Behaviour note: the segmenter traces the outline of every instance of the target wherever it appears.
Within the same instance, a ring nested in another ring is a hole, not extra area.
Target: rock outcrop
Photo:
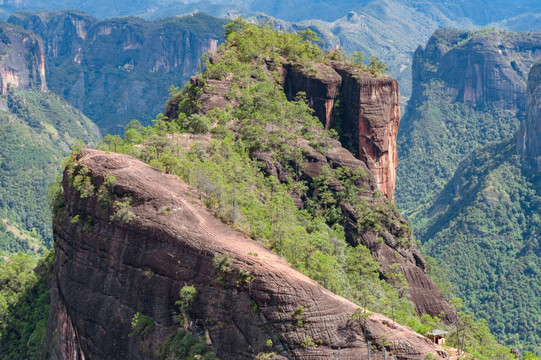
[[[110,19],[99,21],[87,14],[76,11],[35,12],[18,12],[11,16],[8,21],[41,36],[45,44],[48,60],[48,75],[51,89],[59,93],[97,123],[104,133],[122,133],[124,126],[134,118],[146,124],[163,110],[162,105],[168,97],[167,89],[172,85],[180,86],[195,73],[204,53],[215,50],[223,32],[225,21],[200,14],[190,15],[186,18],[171,18],[153,21],[147,21],[134,17]]]
[[[527,116],[526,120],[522,125],[517,135],[517,150],[522,159],[523,165],[534,170],[541,168],[541,63],[537,63],[532,68],[529,74],[527,90]]]
[[[70,185],[68,168],[63,178],[64,204],[54,223],[56,254],[48,335],[53,359],[157,359],[159,349],[180,326],[177,322],[179,291],[185,285],[194,285],[198,294],[189,309],[190,321],[184,325],[195,334],[204,335],[215,353],[222,359],[254,359],[258,353],[274,351],[282,359],[323,359],[339,353],[341,359],[367,358],[368,340],[373,344],[372,354],[381,354],[384,346],[399,359],[424,359],[429,352],[438,360],[447,356],[427,339],[381,315],[372,314],[363,330],[350,318],[357,306],[329,292],[285,263],[275,254],[217,220],[197,198],[197,193],[176,178],[162,173],[128,156],[83,149],[76,158],[75,171],[88,177],[95,189],[101,188],[106,177],[115,176],[117,180],[98,196],[94,192],[87,197]],[[131,321],[137,311],[151,318],[154,324],[153,331],[144,339],[128,335],[132,332]],[[114,207],[103,207],[103,195],[110,193],[110,201],[129,198],[131,205],[127,210],[130,216],[122,221],[116,220]],[[227,253],[232,263],[225,273],[215,266],[215,259]],[[242,282],[242,276],[248,272],[253,280]],[[85,167],[89,172],[80,172]]]
[[[398,163],[396,139],[400,120],[400,95],[398,83],[395,79],[387,77],[375,77],[367,73],[360,72],[354,68],[340,63],[331,63],[330,65],[316,64],[312,73],[287,65],[283,88],[290,99],[294,98],[298,92],[306,93],[307,101],[323,124],[326,129],[336,129],[340,134],[342,144],[366,164],[376,182],[378,190],[386,197],[393,198],[394,194],[396,177],[396,168]]]
[[[323,154],[316,150],[305,140],[298,144],[298,148],[311,149],[295,166],[302,175],[302,180],[312,185],[318,177],[322,176],[324,168],[348,168],[353,174],[359,171],[367,176],[357,180],[355,186],[365,190],[363,198],[371,212],[381,220],[381,229],[376,230],[369,226],[360,231],[358,223],[363,221],[363,216],[348,202],[340,201],[340,207],[347,220],[344,224],[347,240],[352,247],[361,244],[368,247],[380,265],[380,272],[382,279],[393,269],[400,270],[408,283],[410,297],[419,314],[427,313],[433,316],[442,316],[445,321],[452,322],[455,314],[447,301],[426,274],[426,265],[406,222],[398,212],[392,209],[389,198],[374,196],[376,190],[385,193],[381,180],[384,174],[393,180],[396,161],[396,132],[399,120],[399,98],[398,85],[394,79],[382,77],[373,77],[337,63],[331,65],[316,63],[317,74],[307,74],[293,66],[277,67],[273,61],[266,61],[267,70],[280,72],[286,95],[293,99],[298,92],[304,92],[309,105],[315,110],[315,115],[330,128],[337,126],[336,121],[349,126],[348,131],[361,138],[364,153],[377,154],[379,162],[368,156],[357,158],[338,141],[331,140],[327,145],[329,149]],[[197,112],[204,114],[215,107],[224,108],[228,105],[239,106],[227,100],[226,95],[231,84],[230,80],[209,80],[203,85],[195,76],[190,83],[199,88]],[[272,153],[258,150],[250,155],[261,163],[266,173],[286,184],[291,176],[287,169]],[[167,104],[166,116],[172,120],[178,117],[179,98],[172,97]],[[306,202],[315,196],[316,189],[310,189],[308,195],[300,197],[293,192],[291,196],[299,208],[304,208]],[[344,190],[339,180],[335,178],[331,188],[335,195]],[[383,146],[387,146],[392,150],[378,152]],[[387,183],[394,190],[394,180]],[[349,115],[342,115],[346,108]]]
[[[42,91],[46,91],[47,87],[45,72],[45,54],[43,42],[38,37],[5,23],[0,25],[0,94],[4,94],[8,92],[8,86],[19,89],[38,88]]]
[[[490,29],[470,31],[448,29],[436,31],[424,48],[418,47],[413,60],[413,92],[401,122],[398,137],[400,163],[397,169],[398,183],[394,201],[410,216],[418,217],[430,207],[435,195],[441,190],[457,169],[458,165],[469,152],[490,142],[503,140],[514,136],[525,116],[527,76],[532,65],[541,58],[541,33],[514,33]]]
[[[410,298],[419,314],[428,314],[442,317],[445,321],[452,322],[454,318],[453,311],[434,283],[428,277],[426,273],[426,265],[422,255],[414,241],[412,234],[404,230],[407,225],[404,219],[396,212],[388,211],[380,232],[370,228],[360,231],[358,223],[363,221],[362,215],[347,202],[342,202],[340,206],[347,220],[344,225],[347,240],[353,247],[360,243],[367,247],[372,253],[380,265],[380,273],[382,277],[393,271],[393,267],[401,272],[408,284]],[[317,178],[323,174],[323,168],[348,168],[353,174],[360,169],[369,175],[367,179],[357,181],[355,185],[360,188],[376,190],[375,179],[371,176],[365,163],[356,158],[335,140],[324,156],[313,149],[304,159],[300,167],[303,179],[310,185]],[[283,182],[287,182],[289,176],[284,168],[272,158],[271,153],[257,152],[252,155],[261,162],[266,172]],[[368,206],[374,208],[386,208],[390,206],[382,198],[374,199],[369,191],[364,198]],[[336,194],[343,189],[341,183],[336,181],[330,187]],[[293,198],[299,207],[304,207],[305,198]],[[302,143],[303,148],[309,148],[309,143]]]
[[[541,57],[541,33],[513,33],[501,31],[483,31],[437,30],[430,39],[424,49],[420,47],[415,51],[413,63],[413,77],[412,97],[408,106],[412,108],[418,105],[423,93],[423,86],[433,81],[444,81],[446,96],[450,102],[460,102],[480,107],[487,106],[496,106],[503,109],[517,111],[525,111],[525,103],[526,81],[530,67]]]

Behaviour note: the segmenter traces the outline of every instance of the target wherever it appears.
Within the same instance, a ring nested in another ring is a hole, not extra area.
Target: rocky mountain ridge
[[[530,68],[541,56],[541,33],[514,33],[490,29],[474,31],[448,30],[436,30],[424,49],[420,47],[415,54],[413,68],[413,92],[400,126],[398,137],[400,163],[397,170],[398,184],[396,199],[399,207],[408,211],[408,217],[421,211],[452,176],[459,163],[470,151],[491,141],[497,141],[512,137],[524,119],[526,108],[526,84]]]
[[[526,81],[530,67],[541,57],[541,33],[516,33],[496,31],[489,29],[475,31],[447,30],[437,30],[424,48],[420,46],[415,52],[413,68],[413,89],[411,101],[408,106],[415,109],[423,95],[423,85],[429,84],[433,81],[444,81],[447,88],[445,94],[450,102],[459,102],[482,108],[492,106],[514,111],[525,111]]]
[[[47,57],[47,70],[50,88],[63,96],[71,103],[96,122],[104,133],[119,133],[130,120],[135,118],[148,125],[162,109],[161,105],[167,98],[167,90],[171,85],[179,86],[195,73],[203,54],[216,49],[218,42],[222,37],[224,21],[201,14],[191,15],[181,18],[172,18],[150,21],[132,17],[111,19],[100,21],[83,12],[74,11],[38,12],[39,13],[18,12],[11,16],[8,21],[42,37]]]
[[[48,335],[52,348],[52,359],[156,358],[157,351],[175,331],[175,317],[178,310],[174,303],[181,288],[187,284],[195,286],[197,294],[190,312],[190,330],[205,336],[213,350],[223,358],[250,359],[263,352],[276,352],[276,358],[312,359],[328,357],[334,351],[344,359],[355,359],[367,355],[367,340],[376,345],[371,354],[378,354],[385,347],[400,359],[424,359],[428,353],[439,359],[447,356],[427,339],[377,314],[371,315],[363,329],[350,318],[357,306],[331,293],[291,268],[273,253],[223,224],[207,211],[197,198],[197,193],[175,178],[164,174],[127,156],[83,149],[75,160],[73,176],[67,169],[63,181],[65,206],[55,221],[56,255]],[[82,192],[70,184],[69,178],[81,173],[81,168],[97,190],[113,175],[117,180],[106,189],[111,201],[131,198],[130,221],[111,221],[112,209],[103,208],[97,196],[81,197]],[[136,312],[149,316],[154,324],[152,332],[145,338],[129,337],[131,320]],[[221,273],[215,262],[223,254],[228,254],[230,261],[227,271]],[[244,283],[240,280],[248,272],[251,280]]]
[[[370,249],[381,266],[381,277],[399,263],[399,268],[409,286],[409,293],[418,313],[427,313],[433,316],[441,316],[448,321],[452,321],[454,314],[448,303],[427,276],[424,260],[415,243],[407,225],[400,215],[392,209],[391,201],[394,188],[396,157],[396,131],[400,120],[399,107],[400,95],[396,80],[383,76],[377,76],[357,67],[341,63],[313,63],[313,70],[285,62],[280,66],[277,61],[266,59],[258,71],[277,74],[285,94],[291,99],[299,92],[305,93],[307,103],[315,110],[315,114],[326,128],[335,128],[354,146],[343,145],[337,141],[328,142],[328,151],[318,150],[304,140],[297,145],[305,153],[301,159],[285,164],[271,150],[251,152],[251,156],[263,163],[266,173],[285,183],[297,176],[287,169],[292,166],[305,183],[309,185],[308,194],[303,195],[291,194],[299,208],[304,208],[313,196],[317,197],[318,190],[310,187],[324,175],[326,169],[349,169],[350,173],[362,172],[368,175],[362,180],[356,180],[355,187],[367,189],[367,194],[361,197],[381,212],[381,221],[385,224],[377,231],[370,227],[360,230],[364,217],[350,202],[340,203],[340,210],[347,219],[343,225],[346,231],[346,236],[351,245],[362,244]],[[192,79],[186,94],[199,94],[189,101],[197,104],[192,110],[203,116],[219,109],[235,108],[241,104],[232,99],[231,94],[236,88],[230,77],[214,80],[213,69]],[[170,98],[165,114],[167,118],[175,122],[180,118],[188,100],[181,95]],[[333,178],[331,188],[335,197],[344,188],[335,174]],[[226,61],[220,53],[211,58],[209,67]],[[386,199],[376,199],[382,193]],[[352,154],[358,152],[357,159]]]

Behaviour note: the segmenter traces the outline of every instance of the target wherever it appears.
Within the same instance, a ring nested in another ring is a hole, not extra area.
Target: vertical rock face
[[[521,127],[517,135],[517,150],[522,159],[523,165],[528,168],[537,169],[541,169],[541,63],[537,63],[532,68],[529,74],[527,90],[527,118]]]
[[[50,88],[64,97],[97,123],[104,133],[122,133],[124,126],[134,118],[146,124],[164,109],[162,105],[168,97],[167,89],[172,85],[180,86],[196,72],[202,55],[216,48],[223,32],[225,21],[200,14],[193,15],[189,18],[172,18],[153,21],[132,17],[110,19],[99,21],[87,14],[76,11],[37,12],[36,13],[20,12],[10,16],[9,21],[43,37],[48,58],[48,74]]]
[[[396,176],[396,168],[398,163],[396,139],[400,120],[400,95],[398,83],[395,79],[384,77],[374,77],[366,73],[361,73],[350,67],[336,63],[330,65],[316,64],[313,75],[288,66],[284,86],[286,93],[291,100],[300,91],[305,92],[309,104],[314,110],[316,115],[324,125],[326,129],[337,129],[344,145],[366,164],[382,194],[389,198],[394,196]]]
[[[89,29],[98,21],[86,13],[74,11],[63,11],[59,12],[18,13],[10,17],[9,22],[33,32],[41,36],[45,44],[46,53],[54,58],[69,58],[78,63],[82,60],[83,45]]]
[[[254,359],[259,352],[277,352],[277,359],[327,359],[340,348],[340,359],[367,359],[367,340],[376,346],[371,355],[380,356],[384,345],[400,359],[424,359],[429,352],[439,359],[446,356],[439,348],[426,339],[378,314],[371,315],[363,332],[358,324],[350,319],[357,306],[333,294],[290,267],[275,254],[220,222],[206,210],[193,191],[174,177],[166,175],[128,156],[84,149],[77,160],[76,170],[86,166],[95,188],[100,187],[106,176],[113,175],[118,179],[110,190],[115,200],[128,196],[132,199],[132,219],[126,222],[111,221],[112,209],[100,207],[97,195],[81,198],[79,192],[69,185],[67,172],[63,181],[65,206],[54,223],[56,255],[48,333],[52,359],[158,359],[160,349],[179,326],[175,319],[179,311],[175,303],[184,284],[196,286],[197,295],[190,309],[190,330],[199,335],[206,335],[213,350],[221,359]],[[131,321],[136,311],[150,317],[155,325],[152,332],[144,339],[131,335]],[[228,253],[232,262],[228,274],[220,274],[214,264],[215,257]],[[249,271],[253,279],[249,284],[238,283],[241,273]],[[300,327],[294,312],[303,305]],[[309,338],[318,343],[318,347],[302,345]],[[76,215],[79,222],[71,221]],[[171,211],[165,215],[164,208]]]
[[[312,77],[299,69],[288,65],[284,85],[284,90],[290,100],[300,92],[306,93],[308,103],[310,107],[314,109],[314,113],[320,120],[326,129],[333,128],[333,109],[339,94],[342,82],[342,78],[331,66],[324,64],[314,64],[314,70],[315,74]]]
[[[374,77],[365,73],[359,76],[346,67],[336,66],[337,72],[341,75],[343,80],[341,92],[343,101],[343,131],[354,134],[353,138],[354,152],[365,162],[372,173],[380,191],[389,198],[394,197],[396,174],[396,168],[398,164],[396,140],[400,119],[400,96],[398,83],[395,79],[384,77]]]
[[[0,94],[5,94],[8,90],[9,86],[19,89],[38,88],[42,91],[46,91],[47,87],[45,72],[45,54],[43,42],[37,37],[19,29],[13,27],[8,24],[2,24],[0,27],[1,40],[0,38]]]
[[[444,80],[448,97],[451,102],[460,102],[477,106],[496,106],[503,109],[524,111],[525,104],[526,79],[530,67],[536,60],[541,58],[541,33],[528,34],[524,33],[509,33],[501,31],[493,31],[489,33],[453,30],[438,30],[430,39],[425,48],[419,47],[415,52],[413,64],[413,89],[410,107],[415,107],[423,92],[423,85],[428,84],[433,80]]]

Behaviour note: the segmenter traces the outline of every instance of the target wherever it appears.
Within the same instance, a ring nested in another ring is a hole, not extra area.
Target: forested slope
[[[1,234],[0,250],[11,252],[36,252],[50,246],[52,241],[51,217],[47,199],[49,187],[59,172],[61,160],[69,153],[72,146],[78,139],[94,145],[99,139],[98,130],[91,121],[70,105],[51,92],[43,92],[35,90],[13,90],[9,93],[0,97],[0,102],[4,107],[0,112],[0,162],[0,211],[2,219],[0,226],[4,230]]]
[[[414,230],[426,253],[438,261],[467,307],[486,320],[501,341],[520,348],[539,351],[539,304],[541,293],[538,280],[540,259],[539,238],[539,176],[535,160],[522,161],[515,142],[524,143],[526,138],[535,139],[536,118],[529,119],[528,99],[536,99],[535,92],[528,90],[526,84],[531,67],[541,55],[539,50],[540,33],[512,33],[483,28],[474,32],[451,30],[437,31],[424,49],[418,48],[414,61],[413,95],[399,133],[399,161],[396,199],[398,205],[413,224]],[[525,120],[530,125],[521,127],[528,130],[529,136],[516,132]],[[527,149],[536,145],[520,145]]]

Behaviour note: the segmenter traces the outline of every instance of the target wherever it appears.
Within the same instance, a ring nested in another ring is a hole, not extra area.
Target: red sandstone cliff
[[[282,261],[278,256],[217,220],[197,199],[195,192],[173,176],[166,175],[128,156],[84,149],[78,156],[75,171],[87,167],[93,185],[98,188],[109,174],[118,179],[110,190],[116,200],[129,196],[132,201],[132,220],[126,223],[111,220],[113,209],[100,207],[96,194],[82,199],[77,190],[69,186],[67,171],[63,181],[65,206],[54,223],[56,256],[52,292],[52,304],[48,327],[53,359],[156,359],[158,350],[180,324],[176,323],[178,292],[186,284],[194,285],[198,292],[192,308],[191,330],[198,335],[206,334],[215,353],[222,359],[254,359],[257,353],[275,351],[281,359],[327,359],[339,347],[341,359],[361,359],[367,356],[367,340],[376,346],[372,353],[381,354],[384,345],[400,359],[424,359],[429,352],[436,358],[444,358],[445,354],[428,340],[378,314],[370,316],[364,333],[349,317],[358,306],[329,292]],[[130,335],[132,318],[138,311],[155,321],[155,329],[143,343]],[[218,274],[213,264],[214,256],[226,253],[232,258],[231,270],[221,285],[217,280]],[[241,271],[249,271],[254,279],[250,286],[238,286],[236,282]],[[295,308],[304,305],[303,326],[296,325]],[[309,337],[320,344],[316,347],[300,345]],[[272,349],[266,345],[269,339],[273,341]],[[171,210],[167,214],[161,211],[165,207]],[[254,313],[254,304],[260,311]]]
[[[300,91],[305,92],[309,104],[326,129],[337,129],[341,136],[342,143],[360,159],[366,164],[376,183],[378,188],[385,197],[394,198],[396,175],[396,168],[398,163],[396,138],[400,121],[400,95],[398,82],[394,79],[387,77],[376,77],[340,63],[333,63],[329,65],[316,64],[313,74],[292,66],[286,67],[286,73],[284,81],[284,89],[291,99]]]
[[[297,146],[311,151],[298,163],[292,165],[302,173],[302,179],[308,184],[313,184],[315,179],[322,175],[322,168],[348,167],[353,173],[358,170],[369,175],[354,185],[367,190],[363,199],[383,222],[380,228],[369,227],[360,230],[358,224],[364,217],[348,202],[340,202],[340,208],[346,219],[344,226],[348,243],[353,246],[360,243],[369,248],[380,265],[380,274],[383,279],[396,263],[408,283],[410,297],[418,313],[427,313],[433,316],[440,316],[443,311],[445,321],[452,322],[454,317],[451,307],[426,273],[426,265],[405,220],[391,206],[389,200],[374,195],[374,190],[379,190],[389,196],[394,190],[394,178],[396,163],[396,133],[399,121],[399,94],[396,80],[359,73],[355,69],[336,63],[331,65],[315,64],[316,74],[307,74],[292,66],[278,67],[272,60],[265,63],[266,71],[277,71],[281,74],[284,90],[290,98],[301,91],[305,92],[307,100],[323,123],[331,127],[342,126],[342,131],[355,135],[350,138],[360,144],[365,156],[357,158],[343,146],[344,142],[332,141],[328,143],[329,148],[323,155],[305,141]],[[231,84],[231,80],[210,80],[201,83],[194,77],[191,84],[200,88],[197,111],[203,114],[216,107],[224,108],[228,105],[239,106],[227,99],[226,95]],[[250,155],[262,163],[266,173],[286,183],[290,175],[287,169],[271,152],[257,151]],[[171,98],[167,105],[166,116],[174,120],[178,115],[179,98]],[[291,194],[298,208],[303,208],[316,189],[309,189],[308,193],[301,196]],[[342,190],[336,178],[331,188],[336,194]],[[359,135],[359,128],[366,130]],[[381,187],[385,184],[387,189]]]

